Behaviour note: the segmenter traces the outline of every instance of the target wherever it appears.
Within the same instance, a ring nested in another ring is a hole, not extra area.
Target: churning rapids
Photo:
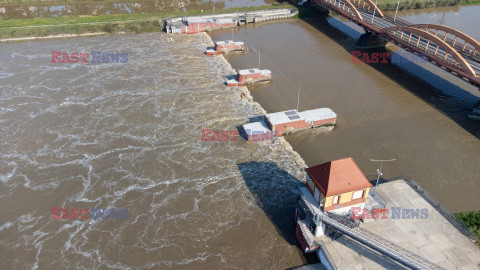
[[[213,42],[206,34],[169,36],[162,33],[84,38],[1,45],[0,56],[0,119],[1,123],[0,168],[0,269],[117,268],[157,269],[166,267],[214,269],[221,268],[271,268],[278,269],[301,265],[304,259],[293,243],[293,213],[296,187],[303,181],[305,163],[284,140],[248,144],[243,141],[209,142],[201,140],[201,129],[230,130],[265,112],[257,103],[240,98],[240,93],[224,86],[225,76],[234,72],[224,57],[207,57],[202,52]],[[93,51],[128,53],[128,62],[111,64],[51,64],[51,51],[88,52]],[[86,209],[97,207],[108,209],[128,209],[128,219],[51,219],[51,207]]]

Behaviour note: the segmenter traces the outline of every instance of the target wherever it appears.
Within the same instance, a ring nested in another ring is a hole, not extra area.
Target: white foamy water
[[[303,162],[282,139],[276,142],[248,143],[244,141],[228,142],[201,142],[201,129],[234,130],[251,118],[264,113],[257,104],[240,98],[240,92],[224,87],[225,77],[234,71],[222,57],[208,57],[202,53],[212,42],[206,34],[173,36],[156,33],[151,34],[99,37],[0,45],[0,130],[1,134],[0,157],[0,269],[54,269],[66,267],[88,269],[153,269],[166,268],[205,269],[230,268],[253,269],[276,269],[302,265],[302,257],[293,244],[294,231],[293,214],[296,188],[304,178]],[[52,64],[50,54],[52,50],[72,53],[96,51],[128,53],[128,64]],[[128,209],[128,218],[120,220],[51,220],[51,207],[87,209],[94,207]]]

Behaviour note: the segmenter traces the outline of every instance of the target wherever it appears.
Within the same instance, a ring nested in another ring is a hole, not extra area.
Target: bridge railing
[[[340,232],[345,234],[354,239],[392,258],[413,269],[443,269],[443,268],[418,255],[407,250],[383,238],[372,233],[368,235],[368,231],[362,230],[357,230],[360,228],[353,229],[340,223],[326,215],[324,212],[316,212],[314,218],[317,222],[320,221]]]
[[[313,0],[314,3],[321,5],[325,4],[325,3],[330,5],[334,8],[336,9],[338,8],[344,11],[346,11],[348,12],[352,10],[342,1],[340,0]],[[342,5],[343,3],[343,7]]]
[[[469,44],[464,40],[462,41],[464,42],[458,42],[456,37],[455,39],[448,38],[448,32],[443,35],[438,35],[439,30],[435,31],[434,29],[428,29],[428,32],[436,36],[437,36],[456,49],[460,52],[466,54],[471,58],[480,60],[480,52],[474,47]],[[432,31],[429,30],[434,30]]]
[[[411,25],[412,25],[412,23],[405,20],[397,16],[395,19],[395,15],[389,12],[384,12],[385,16],[385,17],[390,19],[389,21],[398,23],[398,24],[406,26]],[[395,21],[393,20],[394,18],[395,20]]]
[[[369,11],[373,12],[373,8],[370,7],[365,1],[359,0],[352,0],[351,2],[357,7],[361,8],[363,10]]]
[[[450,54],[443,50],[439,52],[439,45],[434,43],[427,39],[423,40],[422,41],[423,37],[412,33],[401,31],[394,31],[393,36],[398,39],[410,46],[414,46],[421,49],[426,53],[436,56],[440,58],[440,54],[444,56],[442,60],[447,62],[453,65],[457,66],[457,62],[448,57]],[[434,48],[436,52],[432,53],[428,48]]]

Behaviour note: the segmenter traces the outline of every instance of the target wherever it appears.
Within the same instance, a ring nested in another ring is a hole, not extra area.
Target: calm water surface
[[[295,108],[297,104],[298,83],[301,84],[300,110],[329,107],[338,114],[338,121],[334,131],[329,133],[314,132],[303,132],[287,136],[287,140],[310,166],[336,159],[352,156],[371,179],[375,178],[377,165],[369,159],[398,159],[394,163],[384,164],[384,178],[403,176],[416,180],[452,211],[480,210],[480,140],[480,123],[466,118],[470,109],[480,98],[480,90],[428,63],[415,64],[407,60],[401,64],[382,64],[372,65],[351,63],[351,52],[354,48],[355,40],[363,32],[360,28],[339,18],[318,18],[304,21],[300,20],[282,23],[242,28],[235,32],[235,39],[246,42],[250,49],[245,56],[234,55],[227,57],[234,67],[240,69],[258,66],[258,47],[261,47],[261,67],[271,69],[275,80],[270,84],[250,88],[254,97],[268,112],[273,112]],[[458,28],[478,39],[480,6],[471,6],[458,9],[440,9],[435,11],[438,17],[446,10],[445,22],[451,25],[453,12],[459,12],[463,16]],[[431,10],[400,13],[408,20],[415,22],[427,21],[432,14]],[[232,34],[227,31],[223,34],[213,33],[215,40],[231,39]],[[390,44],[384,52],[406,54]]]

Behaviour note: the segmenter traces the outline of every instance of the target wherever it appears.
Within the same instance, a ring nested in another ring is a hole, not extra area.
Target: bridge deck
[[[384,32],[390,29],[399,27],[412,26],[413,24],[398,17],[396,19],[388,13],[384,12],[384,18],[378,16],[379,14],[359,0],[313,0],[313,2],[326,8],[334,11],[346,18],[359,25],[368,31],[378,34],[387,40],[394,42],[405,49],[418,53],[425,53],[426,57],[435,64],[443,67],[454,74],[466,80],[480,88],[480,52],[474,48],[465,44],[456,42],[456,38],[453,40],[446,35],[440,36],[447,45],[437,44],[423,36],[411,33],[405,33],[395,32],[394,36]],[[461,56],[456,58],[442,47],[451,47]],[[438,32],[430,33],[436,36]]]

